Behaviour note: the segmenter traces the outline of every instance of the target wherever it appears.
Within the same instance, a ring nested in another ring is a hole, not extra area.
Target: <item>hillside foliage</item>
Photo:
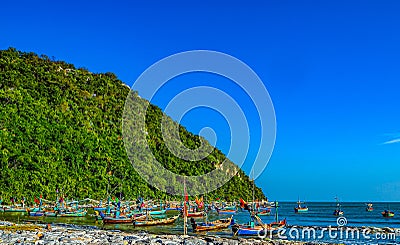
[[[121,126],[125,100],[130,89],[112,73],[94,74],[83,68],[76,68],[71,64],[55,60],[43,55],[39,56],[34,53],[20,52],[13,48],[0,51],[0,168],[1,172],[0,195],[6,200],[13,196],[19,198],[26,197],[31,199],[41,194],[47,199],[55,199],[57,189],[71,198],[83,198],[104,199],[108,194],[133,199],[139,196],[156,199],[174,198],[148,185],[137,173],[129,161],[123,143]],[[160,129],[160,123],[163,113],[160,108],[151,105],[148,110],[146,124],[148,132],[147,140],[154,155],[167,168],[176,173],[187,175],[199,175],[213,170],[216,162],[224,161],[225,155],[215,148],[210,156],[193,164],[173,156],[164,145]],[[253,182],[240,170],[226,185],[206,195],[208,199],[236,200],[240,198],[252,199]],[[199,145],[200,139],[180,126],[180,135],[186,146],[193,148]],[[254,193],[257,199],[266,198],[257,186]]]

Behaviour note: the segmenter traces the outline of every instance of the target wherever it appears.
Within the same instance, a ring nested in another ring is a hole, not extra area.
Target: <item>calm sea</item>
[[[342,203],[343,217],[347,220],[347,225],[341,228],[344,229],[351,227],[362,227],[362,226],[383,228],[388,227],[396,229],[400,229],[400,203],[373,203],[374,211],[366,212],[366,203],[357,203]],[[280,202],[278,210],[279,219],[286,218],[287,222],[290,226],[327,227],[337,227],[337,217],[333,215],[336,205],[334,202],[327,203],[319,202],[311,202],[306,204],[309,208],[308,213],[298,214],[294,213],[295,202]],[[292,228],[295,230],[285,230],[287,232],[280,234],[286,236],[290,240],[320,241],[350,244],[400,244],[400,233],[396,234],[371,234],[367,232],[366,234],[338,234],[330,234],[320,229],[315,230],[315,235],[308,230],[305,234],[302,229]],[[182,234],[183,221],[181,218],[173,225],[157,227],[135,228],[131,225],[111,225],[103,226],[101,221],[96,221],[94,217],[89,216],[82,218],[62,218],[40,217],[29,217],[19,214],[0,213],[0,220],[23,221],[54,223],[65,223],[75,225],[83,225],[94,226],[109,229],[132,231],[144,230],[154,233],[177,234]],[[234,217],[237,223],[245,223],[249,221],[249,215],[247,211],[245,212],[238,212]],[[210,232],[206,235],[214,235],[222,237],[231,237],[232,233],[229,229],[224,231]],[[388,208],[395,213],[395,217],[391,218],[384,218],[380,213]],[[275,215],[275,209],[272,209],[271,216],[262,216],[262,220],[266,223],[274,221]],[[214,212],[210,212],[208,219],[212,220],[228,216],[219,216]]]

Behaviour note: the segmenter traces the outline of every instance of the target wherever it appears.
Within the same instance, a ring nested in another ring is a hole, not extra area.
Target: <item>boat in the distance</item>
[[[366,211],[368,212],[372,212],[374,210],[373,205],[372,203],[367,203],[366,206],[367,204]]]
[[[231,218],[223,219],[216,220],[212,222],[210,222],[196,223],[195,219],[193,218],[191,218],[191,224],[194,232],[208,231],[213,230],[218,230],[227,228],[232,224],[233,216],[229,217]]]
[[[333,215],[337,216],[341,216],[344,215],[344,211],[341,209],[341,204],[340,206],[339,200],[336,196],[335,198],[336,202],[336,209],[334,210]]]
[[[387,210],[386,210],[381,213],[383,217],[387,218],[391,218],[395,216],[393,215],[395,215],[393,211]]]
[[[297,205],[294,209],[295,213],[304,213],[308,212],[308,207],[304,205],[305,206],[300,205],[305,202],[301,202],[300,199],[299,199],[297,203]]]

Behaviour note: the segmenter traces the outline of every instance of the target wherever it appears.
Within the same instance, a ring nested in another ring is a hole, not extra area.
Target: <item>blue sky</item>
[[[122,1],[115,3],[103,1],[67,1],[56,3],[52,1],[21,1],[17,3],[9,1],[2,4],[0,36],[0,48],[5,49],[11,46],[24,51],[31,51],[66,61],[95,72],[113,72],[128,85],[132,85],[139,75],[156,61],[178,52],[201,49],[214,50],[229,54],[241,60],[251,67],[263,81],[271,96],[275,107],[277,123],[277,136],[275,150],[265,172],[256,180],[270,199],[285,200],[294,200],[300,197],[307,200],[332,200],[337,195],[344,201],[365,201],[369,200],[400,201],[400,112],[400,30],[400,1],[282,1],[244,2],[230,1],[215,3],[211,1],[192,2],[152,1],[145,3]],[[174,93],[191,86],[202,84],[214,85],[226,90],[246,108],[249,118],[253,119],[254,113],[249,100],[227,82],[215,76],[195,75],[176,78],[184,82],[172,84],[152,102],[162,107]],[[213,126],[218,134],[217,146],[226,151],[229,147],[229,131],[222,117],[215,112],[199,109],[189,113],[182,122],[189,130],[196,133],[204,126]],[[249,158],[248,165],[254,153],[252,149]]]

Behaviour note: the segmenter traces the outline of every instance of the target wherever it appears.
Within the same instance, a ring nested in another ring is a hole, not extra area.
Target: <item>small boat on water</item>
[[[134,226],[149,226],[162,225],[166,225],[174,223],[179,217],[179,215],[176,215],[176,216],[168,218],[162,219],[154,219],[140,220],[136,220],[133,222]]]
[[[4,212],[20,213],[24,213],[27,212],[26,208],[15,206],[4,206],[3,209]]]
[[[256,236],[261,235],[259,236],[271,235],[276,234],[278,231],[286,226],[286,219],[277,222],[273,222],[269,224],[263,224],[261,220],[258,216],[254,216],[254,221],[248,222],[250,223],[242,225],[236,224],[232,226],[232,231],[234,236]],[[258,225],[254,224],[256,223],[257,220],[258,224]]]
[[[297,205],[294,209],[295,213],[304,213],[308,212],[308,208],[309,207],[305,206],[300,205],[305,202],[301,202],[300,199],[299,199],[297,203]]]
[[[72,211],[62,211],[56,214],[58,215],[55,216],[60,217],[82,217],[86,216],[87,211],[85,210],[76,210]]]
[[[369,204],[365,204],[367,205],[366,210],[368,212],[372,212],[374,210],[373,205],[372,203],[367,203]]]
[[[149,214],[152,215],[165,215],[166,214],[166,210],[158,210],[156,211],[149,211]]]
[[[194,232],[209,231],[214,230],[218,230],[228,228],[232,223],[233,219],[232,215],[230,218],[226,219],[221,219],[211,222],[196,223],[195,219],[193,218],[191,218],[191,224]]]
[[[386,210],[381,213],[383,217],[387,218],[391,218],[394,217],[395,214],[393,214],[395,213],[389,210]]]
[[[271,209],[264,209],[260,211],[256,214],[259,216],[267,216],[271,214]]]
[[[103,217],[102,217],[104,225],[105,224],[122,224],[133,223],[135,219],[124,216],[118,217],[105,216]],[[99,213],[102,214],[102,213],[103,212]]]
[[[217,213],[220,215],[232,215],[236,213],[236,210],[235,209],[231,210],[233,209],[216,209]]]
[[[344,215],[344,211],[342,209],[341,211],[341,206],[339,202],[339,200],[336,196],[335,198],[336,202],[336,209],[334,210],[333,215],[337,216],[341,216]]]
[[[204,212],[200,211],[201,212],[189,212],[187,213],[187,217],[203,217],[204,216]]]
[[[236,224],[232,225],[232,231],[234,236],[261,236],[274,235],[276,234],[283,228],[287,225],[286,220],[286,219],[279,221],[278,214],[278,202],[274,202],[275,212],[275,222],[273,222],[269,224],[264,224],[260,217],[256,214],[252,212],[250,221],[246,224],[241,224],[243,225]]]

